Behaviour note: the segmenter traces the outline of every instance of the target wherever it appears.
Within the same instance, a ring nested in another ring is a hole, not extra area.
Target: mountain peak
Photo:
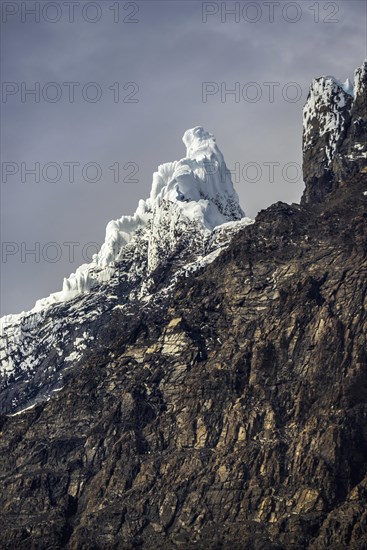
[[[62,290],[37,301],[32,311],[40,311],[56,303],[68,301],[81,294],[90,292],[99,284],[105,283],[113,277],[116,264],[123,259],[126,245],[133,242],[137,234],[144,230],[149,244],[147,253],[149,270],[154,270],[165,257],[157,257],[157,239],[166,244],[166,249],[172,251],[175,247],[182,233],[187,231],[190,225],[195,231],[210,232],[217,226],[242,219],[244,215],[222,154],[217,145],[214,135],[207,131],[201,126],[197,126],[184,132],[183,141],[186,147],[186,156],[180,160],[161,164],[153,175],[150,195],[148,199],[139,201],[137,209],[133,215],[124,215],[116,220],[112,220],[107,224],[104,242],[98,254],[95,254],[91,263],[82,265],[68,277],[64,278]],[[9,320],[17,316],[6,316]],[[166,226],[167,230],[163,231],[161,226]]]
[[[244,217],[229,172],[213,135],[199,126],[185,132],[183,140],[187,150],[185,158],[160,165],[154,174],[149,198],[139,201],[135,214],[110,221],[107,226],[105,240],[98,254],[95,254],[91,263],[80,266],[75,273],[64,279],[62,290],[38,301],[31,311],[2,318],[3,339],[0,345],[0,387],[8,387],[9,381],[15,379],[20,382],[12,385],[6,399],[0,406],[0,410],[9,411],[39,399],[44,400],[59,382],[59,375],[72,362],[76,365],[97,337],[99,323],[115,309],[140,308],[163,295],[166,299],[176,280],[187,277],[215,259],[217,253],[229,244],[231,236],[252,221]],[[42,383],[31,384],[44,369],[49,372]],[[21,385],[27,380],[28,387],[24,392]],[[28,353],[25,361],[23,352],[26,348]],[[52,364],[49,371],[48,363],[50,356]]]
[[[184,134],[182,140],[186,148],[186,157],[188,158],[195,159],[199,156],[204,154],[205,155],[209,154],[217,149],[215,136],[209,132],[208,132],[201,126],[197,126],[187,130]]]
[[[95,268],[104,270],[97,277],[101,282],[110,276],[108,269],[122,258],[124,246],[133,240],[139,230],[147,229],[149,235],[148,264],[151,270],[156,269],[160,259],[151,260],[156,254],[154,247],[155,236],[160,235],[158,240],[169,241],[169,250],[175,247],[175,242],[178,234],[186,231],[187,222],[198,230],[210,231],[224,223],[241,219],[244,215],[223,157],[212,134],[197,126],[185,132],[183,138],[186,149],[186,157],[180,160],[161,164],[153,175],[150,195],[148,199],[139,201],[138,207],[133,216],[123,216],[119,219],[110,221],[106,229],[105,241],[100,251],[94,258],[92,264],[81,266],[74,276],[65,279],[62,300],[67,299],[82,288],[89,292],[91,285],[84,285],[85,273]],[[168,227],[167,231],[162,233],[162,224]]]
[[[348,78],[344,83],[330,75],[314,79],[311,84],[309,94],[303,112],[303,173],[306,186],[302,202],[323,202],[329,193],[337,188],[346,176],[350,176],[362,170],[366,166],[367,150],[366,142],[367,124],[365,106],[367,99],[367,64],[365,60],[361,67],[355,71],[354,86]]]

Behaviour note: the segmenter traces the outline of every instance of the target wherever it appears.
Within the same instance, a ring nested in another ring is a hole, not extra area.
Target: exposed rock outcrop
[[[367,95],[367,60],[355,72],[354,87],[347,81],[344,85],[331,76],[318,78],[313,81],[303,113],[303,175],[306,186],[302,202],[321,202],[327,199],[329,193],[345,183],[346,179],[357,173],[366,166],[367,156],[367,117],[366,113]]]

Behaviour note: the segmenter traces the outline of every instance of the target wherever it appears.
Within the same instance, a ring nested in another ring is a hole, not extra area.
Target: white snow
[[[37,404],[33,404],[13,414],[10,414],[6,416],[13,417],[17,416],[19,415],[26,411],[33,409],[36,405]]]
[[[354,96],[354,86],[352,82],[351,82],[349,78],[347,78],[346,81],[340,84],[345,93],[346,93],[349,95]]]
[[[164,289],[161,293],[165,294],[174,287],[181,277],[188,277],[197,271],[207,266],[217,258],[230,243],[233,236],[245,227],[254,223],[254,220],[245,217],[240,220],[225,223],[215,228],[208,243],[208,246],[205,254],[198,256],[193,262],[186,264],[176,272],[169,286]],[[146,298],[149,300],[150,296]]]
[[[53,304],[70,300],[83,293],[90,292],[96,285],[109,281],[115,272],[115,264],[119,259],[122,250],[134,237],[139,229],[145,228],[151,222],[153,233],[161,214],[161,206],[166,202],[173,203],[176,211],[172,219],[172,223],[183,217],[210,231],[217,226],[234,219],[240,219],[244,214],[239,205],[238,196],[234,189],[230,174],[226,167],[223,156],[216,144],[215,137],[200,126],[185,131],[183,141],[186,147],[186,156],[181,160],[160,165],[153,175],[150,197],[146,200],[140,200],[136,211],[133,216],[123,216],[119,219],[110,221],[106,228],[105,240],[98,254],[95,254],[91,263],[82,265],[63,282],[62,290],[37,301],[31,312],[39,312]],[[19,315],[6,317],[7,323],[16,323],[19,319]],[[155,268],[157,263],[153,251],[150,263],[151,270]]]
[[[78,360],[81,356],[79,351],[73,351],[70,355],[64,358],[64,361],[67,362],[74,362]]]
[[[178,208],[180,216],[184,215],[187,219],[198,223],[210,230],[233,217],[233,212],[229,208],[231,200],[237,207],[236,215],[241,218],[243,213],[238,205],[238,196],[234,189],[229,173],[226,169],[223,157],[216,144],[214,136],[199,126],[186,131],[183,137],[183,141],[186,147],[186,157],[178,161],[166,163],[158,167],[158,171],[154,173],[150,196],[147,200],[140,200],[137,210],[133,216],[124,216],[118,220],[111,221],[107,226],[105,241],[99,253],[94,259],[95,265],[101,268],[111,265],[118,259],[121,248],[130,242],[137,230],[146,226],[152,219],[159,216],[159,212],[164,201],[170,202]],[[87,267],[82,265],[81,273],[86,272]]]

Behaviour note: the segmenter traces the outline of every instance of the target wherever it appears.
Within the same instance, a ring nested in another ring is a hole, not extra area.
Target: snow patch
[[[15,413],[7,415],[7,416],[12,417],[18,416],[24,412],[28,411],[32,409],[37,405],[35,404],[33,404]]]

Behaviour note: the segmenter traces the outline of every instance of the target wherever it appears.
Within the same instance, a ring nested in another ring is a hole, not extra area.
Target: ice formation
[[[150,197],[146,200],[140,200],[134,216],[123,216],[119,219],[110,221],[107,226],[104,244],[98,254],[95,254],[91,263],[81,265],[76,271],[63,281],[62,290],[37,301],[31,312],[39,312],[53,304],[70,300],[83,293],[91,291],[97,284],[106,282],[111,278],[124,247],[132,240],[139,230],[146,228],[150,223],[150,242],[148,263],[152,271],[156,268],[159,260],[154,242],[155,232],[159,232],[159,227],[164,213],[161,207],[166,202],[171,204],[171,227],[182,219],[189,220],[205,231],[211,231],[217,226],[230,221],[241,219],[244,215],[238,201],[238,196],[234,188],[222,154],[216,144],[215,137],[200,126],[185,131],[183,141],[186,148],[186,157],[181,160],[160,165],[153,175]],[[18,315],[4,318],[7,323],[18,321]],[[174,238],[171,234],[167,238]]]

